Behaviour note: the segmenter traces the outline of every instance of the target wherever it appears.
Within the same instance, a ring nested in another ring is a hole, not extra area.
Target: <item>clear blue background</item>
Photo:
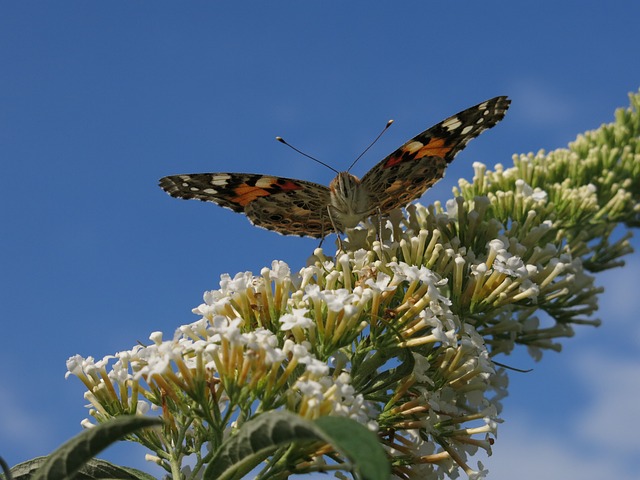
[[[339,169],[347,167],[391,117],[397,122],[353,170],[359,175],[414,134],[452,114],[495,95],[508,94],[514,101],[505,121],[470,144],[424,201],[447,200],[458,177],[472,177],[472,161],[510,164],[512,153],[563,147],[579,133],[612,120],[615,107],[628,105],[627,93],[640,87],[640,2],[549,2],[315,1],[251,2],[71,1],[0,3],[0,325],[0,454],[11,464],[47,453],[80,430],[79,422],[87,415],[82,386],[76,379],[64,380],[66,358],[76,353],[98,357],[131,347],[157,329],[170,335],[177,326],[197,319],[190,312],[205,290],[216,288],[220,273],[259,269],[274,259],[286,260],[296,271],[316,246],[315,240],[286,237],[252,227],[245,218],[210,204],[173,200],[156,186],[161,175],[190,172],[239,171],[276,174],[328,183],[334,173],[273,141],[277,134]],[[485,461],[495,479],[635,478],[640,467],[637,403],[640,392],[640,329],[637,322],[640,263],[636,254],[627,267],[599,276],[599,284],[607,286],[600,314],[604,321],[602,328],[581,327],[560,355],[551,353],[534,366],[525,354],[506,359],[511,365],[536,368],[530,374],[514,374],[493,456]],[[150,470],[141,450],[120,445],[105,452],[104,458]]]

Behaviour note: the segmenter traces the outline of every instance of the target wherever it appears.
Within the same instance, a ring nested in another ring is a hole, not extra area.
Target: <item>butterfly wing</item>
[[[410,202],[422,196],[425,191],[443,177],[447,166],[469,141],[495,125],[503,118],[511,101],[505,96],[499,96],[481,103],[450,117],[416,136],[389,155],[367,172],[362,179],[362,184],[368,191],[382,213],[406,206]]]
[[[211,202],[239,213],[244,213],[253,224],[286,235],[295,235],[319,238],[333,231],[330,220],[327,215],[327,207],[330,202],[330,193],[327,187],[310,182],[266,175],[235,173],[205,173],[203,174],[187,174],[163,177],[160,181],[160,187],[173,197],[187,199],[195,199]]]

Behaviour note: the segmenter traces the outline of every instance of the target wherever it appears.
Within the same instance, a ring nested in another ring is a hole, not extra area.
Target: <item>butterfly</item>
[[[360,179],[347,171],[341,172],[326,186],[307,181],[269,175],[238,173],[204,173],[167,176],[160,179],[159,186],[173,197],[207,201],[246,215],[253,224],[282,234],[321,238],[333,232],[343,232],[374,215],[381,216],[406,205],[422,196],[424,192],[444,176],[446,167],[469,141],[501,121],[510,105],[510,100],[505,96],[498,96],[456,114],[420,133],[380,161]]]

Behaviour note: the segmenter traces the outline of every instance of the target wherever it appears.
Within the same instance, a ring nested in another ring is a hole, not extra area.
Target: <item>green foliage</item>
[[[106,461],[98,459],[91,459],[85,463],[71,476],[65,474],[61,477],[56,477],[57,472],[50,472],[46,478],[50,479],[65,478],[73,478],[73,480],[104,480],[108,479],[127,480],[154,480],[153,476],[141,471],[127,467],[118,466]],[[36,457],[36,458],[19,464],[11,469],[13,480],[29,480],[33,479],[37,471],[41,467],[47,462],[49,457]]]
[[[282,448],[291,444],[320,442],[333,445],[353,466],[340,466],[341,469],[353,470],[357,478],[364,480],[384,480],[389,477],[390,471],[386,456],[375,435],[357,422],[347,419],[327,416],[311,422],[291,413],[279,411],[263,414],[248,422],[233,436],[224,443],[214,456],[204,474],[204,480],[233,480],[241,478],[262,462]],[[286,478],[290,468],[295,468],[295,451],[287,448],[280,455],[277,463],[281,464],[282,477],[277,474],[278,468],[272,470],[270,478]],[[335,467],[328,466],[329,471]]]
[[[131,479],[148,480],[151,476],[133,469],[115,466],[107,462],[92,459],[100,452],[111,444],[140,429],[162,425],[162,420],[155,418],[132,416],[121,416],[90,429],[85,430],[64,444],[47,457],[39,457],[20,464],[13,468],[11,472],[14,479],[32,480],[105,479],[109,478],[125,480]]]

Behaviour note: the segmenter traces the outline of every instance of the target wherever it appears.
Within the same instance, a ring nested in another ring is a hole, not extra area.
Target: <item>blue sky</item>
[[[503,123],[472,142],[423,201],[447,200],[458,177],[472,177],[472,161],[509,164],[512,154],[566,146],[577,134],[612,120],[614,108],[628,105],[627,93],[640,87],[638,2],[362,2],[317,1],[249,2],[91,2],[68,0],[64,2],[3,2],[0,8],[0,156],[3,184],[0,190],[0,319],[2,326],[0,357],[0,454],[11,464],[46,453],[76,433],[87,413],[80,381],[64,379],[66,358],[76,353],[98,357],[131,347],[157,329],[170,334],[177,326],[197,319],[189,311],[200,303],[203,291],[217,288],[220,273],[257,270],[278,258],[298,269],[317,244],[316,240],[285,237],[251,226],[245,218],[210,204],[173,200],[156,186],[163,175],[191,172],[239,171],[276,174],[328,184],[334,173],[275,142],[276,134],[339,169],[347,167],[391,117],[396,123],[353,169],[359,175],[413,135],[452,114],[493,96],[507,94],[514,102]],[[575,478],[635,479],[640,466],[636,399],[640,396],[640,333],[636,286],[640,265],[637,253],[626,268],[600,275],[598,283],[608,287],[601,304],[602,328],[581,327],[560,354],[549,353],[535,366],[524,354],[509,360],[523,368],[534,367],[532,374],[514,374],[493,456],[485,461],[494,479]],[[147,470],[142,451],[119,445],[102,457]]]

